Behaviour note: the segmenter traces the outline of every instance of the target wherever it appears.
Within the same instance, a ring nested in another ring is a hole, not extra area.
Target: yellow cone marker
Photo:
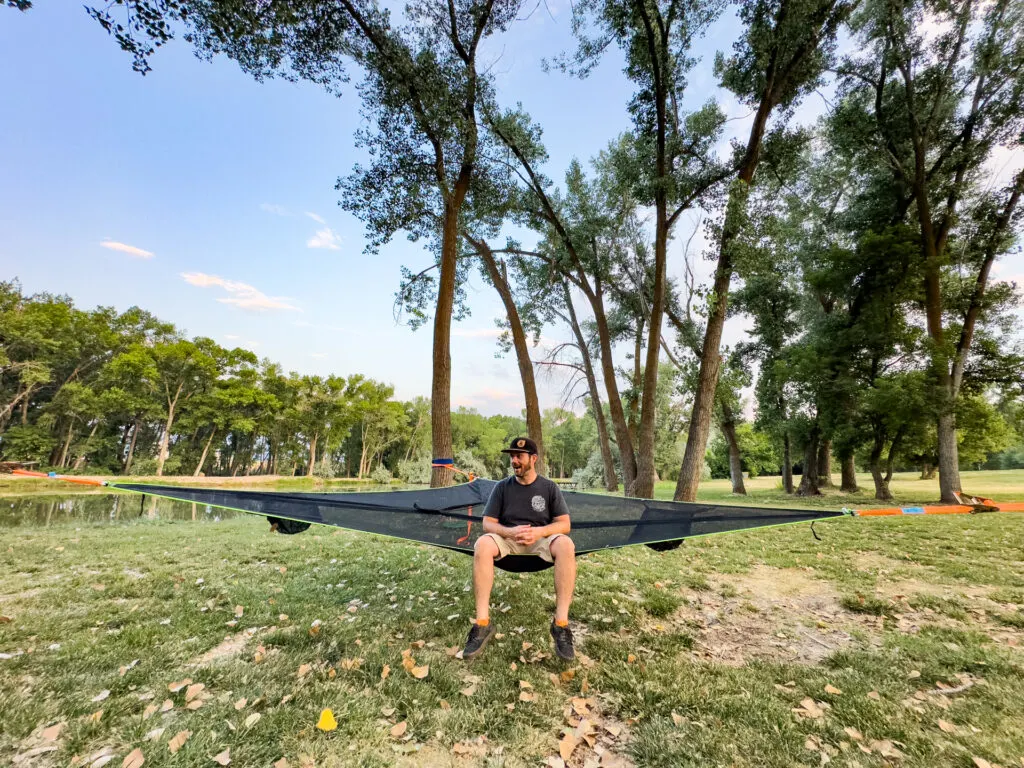
[[[319,720],[316,727],[321,730],[327,732],[335,730],[337,727],[337,722],[331,710],[329,709],[324,709],[321,713]]]

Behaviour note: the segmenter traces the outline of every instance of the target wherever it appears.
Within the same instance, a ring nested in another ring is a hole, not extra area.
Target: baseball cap
[[[534,455],[538,455],[538,449],[536,443],[531,439],[527,437],[518,437],[513,439],[508,449],[502,449],[501,453],[525,453]]]

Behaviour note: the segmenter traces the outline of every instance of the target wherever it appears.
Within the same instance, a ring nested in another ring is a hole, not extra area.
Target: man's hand
[[[531,526],[525,525],[523,526],[518,526],[516,530],[515,539],[519,544],[526,546],[532,546],[540,537],[538,534],[538,529]]]

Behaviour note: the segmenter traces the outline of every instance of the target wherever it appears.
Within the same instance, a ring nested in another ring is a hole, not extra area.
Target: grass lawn
[[[215,766],[214,756],[238,766],[560,766],[738,766],[752,768],[918,766],[1024,765],[1024,514],[940,518],[844,519],[818,523],[819,543],[804,525],[707,538],[661,555],[641,546],[582,558],[572,618],[580,657],[568,666],[553,659],[547,627],[553,607],[551,573],[497,577],[492,614],[500,635],[472,664],[457,658],[472,616],[469,557],[444,551],[322,528],[294,537],[270,535],[263,520],[245,516],[216,523],[166,522],[8,530],[0,556],[0,764],[47,766],[134,765]],[[338,727],[326,733],[315,727],[323,709],[331,708]],[[901,478],[893,487],[911,500],[918,486]],[[974,492],[992,492],[965,474],[965,485]],[[756,483],[767,500],[774,478]]]

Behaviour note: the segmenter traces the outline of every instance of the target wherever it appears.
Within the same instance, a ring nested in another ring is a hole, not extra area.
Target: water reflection
[[[56,525],[89,523],[94,524],[119,524],[152,521],[179,521],[214,522],[238,516],[244,513],[212,507],[204,504],[167,499],[148,495],[121,493],[99,493],[64,495],[38,495],[0,498],[0,528],[24,527],[44,527]],[[336,493],[357,490],[353,488],[338,487],[330,490]],[[371,490],[365,486],[357,489],[362,491]],[[379,487],[372,490],[385,490]]]
[[[0,499],[0,527],[17,527],[22,526],[43,527],[73,523],[121,523],[143,521],[168,520],[215,521],[236,516],[240,513],[199,504],[139,495],[112,493],[108,494],[89,494],[13,497]]]

